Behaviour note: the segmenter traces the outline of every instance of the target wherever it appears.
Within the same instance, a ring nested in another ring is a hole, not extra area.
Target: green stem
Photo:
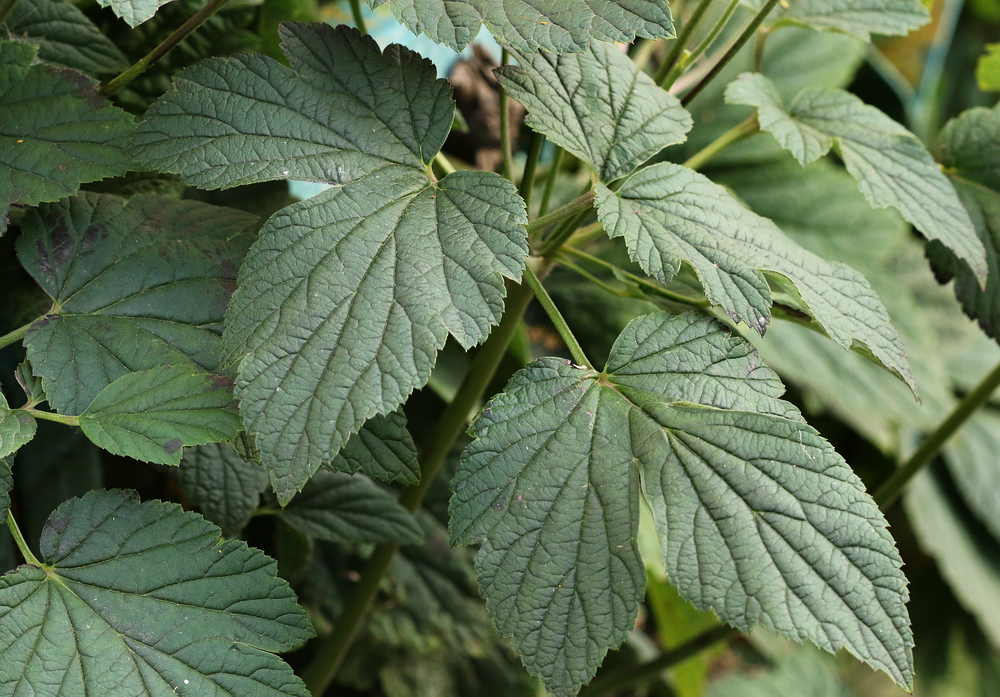
[[[368,31],[362,10],[360,0],[350,0],[352,16],[356,27],[362,35],[367,35]]]
[[[595,196],[594,192],[590,190],[552,212],[542,216],[531,222],[525,227],[529,236],[537,233],[579,214],[587,211],[592,207]]]
[[[713,644],[731,637],[736,633],[735,629],[727,625],[715,625],[678,646],[649,661],[638,665],[626,666],[599,676],[579,693],[579,697],[598,697],[615,694],[623,694],[638,686],[657,678],[666,670],[696,655]]]
[[[456,172],[456,168],[442,152],[438,152],[432,161],[439,166],[442,171],[447,175]]]
[[[3,24],[7,18],[17,5],[20,0],[0,0],[0,24]]]
[[[553,325],[565,343],[576,364],[586,366],[593,369],[593,367],[576,338],[542,283],[529,266],[525,270],[524,279],[545,311]]]
[[[684,166],[695,170],[699,169],[720,152],[729,146],[759,131],[759,125],[757,116],[753,115],[721,135],[692,156],[683,163]]]
[[[1000,384],[1000,364],[998,364],[953,410],[921,444],[918,448],[874,493],[874,499],[883,510],[889,508],[912,478],[928,465],[937,455],[948,440],[972,414],[985,404]]]
[[[654,81],[662,86],[665,80],[680,57],[684,48],[707,11],[713,0],[700,0],[683,26],[681,32],[675,40],[667,56],[654,76]]]
[[[571,261],[563,255],[558,255],[557,260],[561,266],[577,274],[595,286],[616,297],[626,298],[633,297],[627,290],[622,290],[615,288],[574,262]]]
[[[503,176],[513,182],[513,172],[509,122],[508,96],[501,83],[499,87],[499,119],[502,172]],[[502,49],[501,60],[501,65],[506,66],[509,62],[509,55],[507,49]]]
[[[444,463],[456,440],[466,428],[470,414],[480,402],[499,365],[533,295],[527,283],[512,287],[506,301],[506,307],[502,320],[476,354],[464,381],[458,392],[443,414],[427,447],[420,455],[421,481],[403,492],[399,501],[411,511],[417,509]],[[344,606],[344,611],[331,634],[319,643],[313,660],[301,676],[314,697],[321,697],[332,682],[367,614],[369,607],[379,588],[381,581],[400,545],[378,545],[361,572],[360,578]],[[545,276],[552,267],[552,262],[544,262],[538,274]]]
[[[659,296],[665,299],[699,309],[704,309],[711,306],[707,299],[692,298],[670,290],[660,285],[617,266],[610,262],[573,247],[565,247],[561,253],[595,264],[637,285],[645,291]]]
[[[735,11],[741,3],[741,0],[732,0],[722,16],[708,34],[689,55],[686,62],[689,64],[703,54],[715,41],[728,23]]]
[[[525,208],[530,211],[530,205],[538,163],[541,151],[545,141],[545,136],[537,132],[533,132],[529,151],[525,167],[519,187],[519,192],[525,204]]]
[[[79,416],[69,416],[30,408],[22,410],[30,414],[35,418],[59,423],[70,426],[80,426]]]
[[[28,330],[33,323],[38,320],[33,320],[33,321],[18,328],[0,337],[0,349],[20,341],[25,337]]]
[[[14,540],[26,563],[40,567],[43,566],[33,554],[27,544],[10,510],[8,510],[7,521],[8,528]]]
[[[551,165],[548,171],[541,201],[539,205],[538,216],[544,216],[548,210],[555,184],[558,178],[561,168],[562,162],[565,152],[562,148],[557,148]]]
[[[220,10],[230,0],[210,0],[206,4],[149,53],[102,87],[101,91],[106,96],[110,96],[116,93],[146,70],[151,65],[164,56]]]
[[[753,37],[760,26],[780,0],[769,0],[754,17],[735,42],[712,68],[707,75],[686,94],[681,101],[684,106],[689,105],[693,100],[728,64],[740,51],[747,42]]]

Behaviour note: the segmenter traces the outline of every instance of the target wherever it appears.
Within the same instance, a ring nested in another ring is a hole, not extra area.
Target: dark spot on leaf
[[[213,375],[208,376],[212,386],[209,391],[221,389],[232,391],[234,385],[234,380],[230,377],[222,375]]]
[[[175,438],[168,441],[163,445],[163,449],[166,454],[171,455],[177,453],[183,445],[183,441],[179,438]]]

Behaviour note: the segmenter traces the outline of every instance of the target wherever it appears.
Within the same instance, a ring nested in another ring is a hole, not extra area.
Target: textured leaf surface
[[[284,520],[302,532],[315,538],[344,544],[359,543],[411,544],[421,542],[423,538],[422,532],[412,514],[400,505],[391,491],[378,486],[362,475],[350,476],[342,473],[318,472],[289,503],[281,514]]]
[[[154,369],[129,373],[117,379],[100,392],[79,419],[81,428],[93,443],[113,453],[160,464],[179,465],[183,447],[232,440],[241,429],[237,412],[231,408],[232,396],[227,379],[191,371],[187,366],[163,366]]]
[[[607,650],[621,642],[632,625],[643,586],[643,567],[636,548],[639,479],[655,518],[670,578],[687,600],[744,630],[757,623],[798,642],[808,639],[830,652],[842,647],[907,686],[911,680],[910,633],[904,605],[907,593],[900,560],[881,514],[849,467],[780,395],[782,384],[744,341],[728,337],[713,322],[699,317],[658,314],[637,318],[621,334],[602,374],[554,359],[540,359],[518,373],[474,423],[475,441],[466,451],[453,484],[451,532],[455,543],[483,542],[476,560],[482,591],[500,635],[509,637],[527,667],[558,695],[571,695],[592,676]]]
[[[633,259],[648,273],[665,283],[675,276],[683,262],[693,266],[711,303],[720,305],[735,321],[742,321],[762,335],[770,319],[771,293],[769,278],[780,288],[790,283],[811,316],[835,342],[847,350],[857,343],[869,351],[878,361],[913,387],[905,350],[880,300],[862,275],[843,264],[826,261],[793,243],[770,221],[747,210],[723,188],[688,168],[664,162],[638,171],[616,193],[599,183],[596,188],[598,216],[611,237],[623,237]]]
[[[159,8],[175,0],[97,0],[102,7],[110,7],[116,15],[123,19],[129,26],[134,27],[151,18]]]
[[[608,182],[626,175],[664,147],[683,141],[692,124],[691,117],[676,98],[659,87],[615,46],[596,41],[584,52],[563,54],[515,54],[519,65],[503,67],[497,71],[498,78],[510,95],[522,103],[528,111],[526,124],[576,155],[593,167],[602,181]]]
[[[57,0],[34,0],[17,4],[7,19],[6,27],[12,36],[38,44],[38,57],[41,61],[57,66],[75,69],[94,75],[116,74],[128,66],[127,59],[111,40],[73,4]]]
[[[9,408],[6,398],[0,393],[0,459],[5,458],[13,454],[23,445],[28,442],[34,437],[37,426],[35,419],[29,413],[17,409],[13,410]]]
[[[483,23],[500,43],[517,50],[559,52],[584,50],[592,37],[602,41],[630,43],[637,37],[652,38],[673,36],[673,26],[667,4],[656,0],[368,0],[375,8],[387,2],[396,17],[417,35],[423,33],[433,40],[460,51],[474,39]]]
[[[229,444],[213,443],[186,449],[181,460],[179,474],[180,485],[191,503],[198,507],[206,518],[220,527],[226,536],[236,536],[249,521],[260,500],[260,495],[267,489],[268,479],[266,473],[257,463],[245,461]]]
[[[287,583],[276,577],[276,562],[241,542],[220,540],[220,529],[173,503],[142,502],[132,493],[96,491],[65,503],[52,514],[40,540],[44,568],[26,565],[0,578],[0,686],[5,694],[81,697],[88,695],[170,697],[176,694],[245,697],[305,697],[308,693],[298,678],[273,652],[291,650],[312,636],[311,628]]]
[[[350,29],[285,23],[282,28],[283,47],[292,69],[257,55],[205,62],[187,72],[174,89],[152,108],[135,141],[138,151],[199,186],[222,187],[280,177],[322,180],[338,186],[274,214],[244,262],[227,319],[227,346],[234,363],[239,362],[237,393],[246,427],[252,431],[279,500],[285,504],[322,463],[329,462],[370,417],[391,412],[429,378],[436,354],[450,333],[466,348],[481,342],[499,319],[503,305],[503,278],[519,279],[526,252],[524,205],[511,184],[490,172],[457,172],[436,183],[428,177],[427,165],[443,143],[452,123],[454,107],[447,82],[436,79],[432,64],[396,45],[381,53],[374,42]]]
[[[123,154],[124,139],[133,129],[132,117],[97,94],[98,82],[76,71],[33,63],[39,48],[27,42],[0,41],[0,107],[4,114],[0,128],[0,232],[6,225],[6,213],[11,202],[29,205],[56,200],[76,192],[81,184],[124,173],[130,164]]]
[[[1000,142],[995,135],[1000,127],[1000,104],[990,109],[978,107],[967,110],[946,124],[940,136],[944,164],[958,175],[983,185],[996,191],[1000,191]]]
[[[400,410],[384,416],[376,416],[369,420],[350,439],[327,466],[331,471],[352,474],[361,472],[371,477],[387,481],[399,481],[410,485],[419,481],[420,473],[416,447],[406,427],[406,417]]]
[[[80,414],[103,388],[126,373],[169,364],[185,364],[211,372],[218,370],[221,324],[240,262],[258,225],[256,217],[242,212],[191,201],[171,201],[155,196],[136,196],[128,200],[113,196],[86,193],[34,210],[25,217],[17,247],[20,261],[53,301],[53,311],[30,328],[25,343],[36,374],[43,379],[49,401],[61,413]]]
[[[857,180],[861,191],[873,206],[894,208],[927,238],[941,242],[967,263],[981,283],[985,282],[987,272],[984,247],[954,189],[924,146],[915,136],[880,111],[845,91],[827,88],[808,88],[800,92],[787,108],[779,99],[773,84],[763,74],[742,74],[726,90],[727,102],[757,107],[762,129],[771,133],[779,143],[803,164],[813,161],[835,146],[847,169]]]
[[[771,16],[772,20],[802,25],[820,30],[832,30],[851,34],[870,41],[870,34],[903,35],[928,23],[931,18],[927,7],[919,0],[797,0],[787,9]],[[744,0],[744,4],[759,10],[765,3],[761,0]]]

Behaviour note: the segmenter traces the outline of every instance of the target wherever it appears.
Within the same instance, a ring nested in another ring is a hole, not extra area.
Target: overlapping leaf
[[[5,694],[84,695],[239,695],[247,697],[305,697],[309,694],[301,682],[273,652],[293,649],[313,635],[309,623],[286,582],[276,577],[276,562],[239,541],[220,541],[220,529],[173,503],[140,502],[133,493],[96,491],[65,503],[53,513],[41,535],[42,568],[28,564],[0,578],[0,688]]]
[[[1000,143],[995,135],[1000,126],[1000,104],[991,109],[976,107],[967,110],[947,123],[941,133],[940,140],[944,164],[957,175],[983,185],[996,191],[1000,191]]]
[[[206,518],[220,527],[226,536],[236,536],[249,521],[260,500],[260,495],[267,489],[268,479],[266,473],[257,463],[245,461],[229,444],[215,443],[186,449],[180,463],[179,478],[181,486],[189,500],[198,507]]]
[[[132,117],[97,94],[98,82],[78,72],[34,63],[39,47],[28,42],[0,41],[0,107],[4,114],[0,128],[0,233],[5,229],[9,204],[16,203],[31,205],[56,200],[75,192],[80,184],[123,173],[130,164],[123,151],[124,139],[133,129]]]
[[[987,272],[984,247],[954,189],[924,146],[913,134],[878,110],[845,91],[827,88],[808,88],[800,92],[786,107],[771,82],[761,74],[743,74],[726,89],[727,102],[757,107],[762,130],[767,131],[803,165],[823,156],[835,145],[847,169],[858,181],[860,190],[874,207],[893,207],[926,237],[944,244],[969,266],[980,283],[985,283]]]
[[[803,308],[843,349],[859,344],[888,369],[914,387],[905,350],[880,300],[862,275],[843,264],[826,261],[791,242],[774,223],[745,209],[723,188],[690,169],[666,162],[638,171],[615,193],[601,183],[596,186],[598,215],[610,237],[623,237],[633,259],[648,273],[666,283],[677,273],[683,261],[694,268],[710,301],[721,306],[735,321],[742,321],[762,335],[769,321],[772,298],[769,280],[802,298]]]
[[[713,683],[705,697],[731,697],[735,695],[742,697],[850,697],[851,693],[834,670],[826,656],[807,649],[800,649],[779,659],[774,667],[766,672],[753,675],[740,675],[730,674]]]
[[[160,168],[181,173],[188,182],[214,188],[285,177],[326,181],[337,186],[273,215],[247,257],[227,318],[227,350],[239,367],[237,389],[246,426],[252,431],[279,500],[285,504],[322,463],[329,462],[370,416],[391,412],[428,379],[436,354],[450,333],[466,348],[482,341],[503,310],[503,278],[519,278],[526,251],[524,205],[511,184],[490,172],[457,172],[436,183],[426,169],[450,130],[454,109],[448,86],[429,63],[397,45],[381,53],[374,42],[350,29],[288,23],[281,28],[283,47],[292,69],[259,55],[207,61],[192,69],[150,111],[135,140],[136,149]]]
[[[136,196],[128,200],[113,196],[85,193],[38,209],[26,215],[17,247],[20,261],[53,301],[53,312],[30,327],[25,343],[35,374],[43,379],[50,404],[63,413],[80,414],[101,390],[125,373],[172,364],[185,364],[211,372],[218,370],[221,323],[238,268],[258,223],[254,215],[191,201],[173,201],[154,196]]]
[[[371,477],[387,481],[399,481],[410,485],[419,481],[420,471],[415,444],[406,427],[406,417],[400,410],[384,416],[376,416],[366,422],[338,453],[326,467],[332,471],[352,474],[361,472]]]
[[[557,52],[584,50],[592,38],[603,41],[630,43],[637,37],[652,38],[673,36],[673,26],[667,3],[654,0],[368,0],[374,8],[387,3],[395,16],[417,35],[423,33],[433,40],[460,51],[473,40],[484,23],[500,43],[517,50]]]
[[[564,54],[517,54],[518,67],[501,67],[496,73],[504,88],[527,108],[526,123],[592,166],[602,181],[609,182],[627,174],[666,146],[682,142],[692,125],[691,117],[676,98],[662,89],[615,46],[594,41],[584,52]]]
[[[175,0],[97,0],[102,7],[110,7],[115,14],[126,22],[129,26],[134,27],[151,18],[159,8]]]
[[[318,472],[289,503],[282,512],[282,518],[296,529],[315,538],[344,544],[359,543],[412,544],[422,542],[423,534],[413,515],[399,504],[396,497],[388,490],[380,487],[362,475],[350,476],[342,473]]]
[[[11,410],[4,395],[0,394],[0,458],[5,458],[13,454],[23,445],[32,439],[37,428],[36,420],[28,413],[20,409]]]
[[[38,59],[55,66],[75,69],[94,75],[114,74],[123,70],[128,66],[127,58],[76,5],[58,0],[33,0],[16,4],[6,22],[6,28],[12,36],[38,44]]]
[[[685,598],[745,631],[757,622],[790,639],[811,641],[831,652],[843,647],[904,685],[911,683],[911,636],[905,614],[906,584],[885,520],[850,468],[780,395],[783,387],[744,341],[730,338],[706,318],[657,314],[633,320],[618,339],[603,374],[554,359],[540,359],[521,371],[485,409],[473,427],[477,440],[467,449],[453,484],[451,532],[455,543],[483,542],[476,561],[483,593],[500,635],[508,636],[527,667],[558,695],[571,695],[592,676],[606,651],[621,642],[631,627],[643,585],[643,567],[635,545],[640,483],[655,517],[670,578]]]
[[[104,388],[79,417],[80,426],[89,439],[97,445],[113,453],[160,464],[179,465],[183,447],[232,440],[240,430],[239,417],[232,405],[232,395],[229,380],[193,371],[186,366],[163,366],[154,369],[127,373]]]
[[[928,23],[931,19],[929,11],[920,0],[796,0],[783,10],[772,14],[771,19],[781,23],[799,24],[819,30],[831,30],[852,34],[868,41],[871,33],[886,35],[903,35]],[[763,0],[744,0],[744,4],[758,10],[764,5]]]

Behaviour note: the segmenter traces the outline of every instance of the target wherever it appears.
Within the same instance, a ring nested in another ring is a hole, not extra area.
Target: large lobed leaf
[[[637,37],[654,38],[673,36],[673,25],[667,3],[656,0],[368,0],[370,5],[377,7],[387,3],[395,16],[416,34],[422,34],[459,52],[475,38],[484,23],[500,43],[517,50],[559,52],[584,50],[592,38],[603,41],[630,43]]]
[[[192,201],[173,201],[154,196],[135,196],[128,200],[115,196],[86,193],[36,209],[25,216],[17,246],[20,262],[52,299],[53,311],[30,327],[25,343],[35,374],[42,378],[50,404],[61,413],[81,414],[101,390],[126,373],[174,364],[214,372],[219,366],[221,324],[240,262],[259,223],[254,215]]]
[[[268,222],[241,269],[226,325],[228,354],[238,366],[237,397],[280,502],[286,503],[322,463],[328,463],[372,415],[390,413],[428,379],[437,353],[450,333],[466,348],[481,342],[502,314],[505,278],[519,279],[526,252],[524,205],[509,182],[489,172],[458,172],[436,182],[427,167],[448,134],[455,110],[446,81],[436,79],[432,65],[397,45],[380,52],[374,41],[352,30],[321,25],[285,24],[280,33],[290,68],[258,55],[207,61],[189,70],[150,112],[135,138],[136,151],[162,169],[179,172],[189,183],[215,188],[285,177],[326,181],[336,186],[315,197],[279,211]]]
[[[240,541],[221,541],[219,528],[171,503],[141,502],[132,492],[95,491],[62,504],[52,515],[41,534],[42,566],[24,565],[0,578],[0,693],[69,697],[125,695],[156,697],[191,695],[270,697],[309,695],[302,683],[273,652],[294,649],[314,634],[287,583],[276,576],[276,562]]]
[[[133,129],[133,118],[97,94],[97,81],[77,71],[34,63],[40,47],[27,42],[0,41],[0,109],[3,113],[0,131],[0,233],[6,228],[8,207],[13,203],[32,205],[61,198],[74,193],[81,184],[124,173],[130,165],[124,154],[125,139]]]
[[[742,321],[762,335],[770,320],[772,297],[769,279],[800,296],[804,309],[843,349],[858,344],[913,388],[913,382],[903,345],[883,305],[864,277],[844,264],[827,261],[802,248],[784,235],[773,222],[746,209],[725,189],[686,167],[663,162],[640,170],[614,192],[602,184],[596,184],[598,215],[610,237],[623,237],[631,256],[648,273],[666,283],[675,276],[684,262],[693,266],[710,302],[720,305],[736,322]]]
[[[872,33],[886,35],[903,35],[928,23],[931,19],[929,11],[920,0],[795,0],[770,16],[777,23],[797,24],[819,30],[829,30],[843,32],[870,41]],[[757,10],[764,6],[764,0],[742,0],[745,4]]]
[[[741,75],[727,87],[727,102],[757,107],[761,129],[771,133],[781,146],[790,152],[804,165],[824,155],[835,145],[847,169],[857,180],[861,191],[873,206],[894,208],[927,238],[941,242],[970,267],[980,284],[985,284],[987,269],[984,246],[977,236],[971,220],[952,186],[923,144],[901,125],[846,91],[828,88],[805,88],[786,106],[771,81],[761,74],[747,73]]]
[[[584,52],[565,54],[515,54],[519,65],[502,67],[496,73],[505,90],[527,108],[526,124],[593,166],[600,181],[609,182],[626,175],[666,146],[682,142],[692,125],[692,119],[676,98],[662,89],[615,46],[594,41]]]
[[[570,695],[591,678],[607,650],[620,644],[632,626],[643,588],[644,569],[636,547],[640,487],[654,514],[670,579],[686,599],[744,631],[757,623],[796,641],[809,640],[829,651],[844,648],[906,687],[912,679],[911,636],[904,604],[908,596],[899,558],[882,515],[850,468],[780,395],[783,385],[744,341],[728,337],[713,321],[689,315],[676,317],[663,313],[637,318],[621,334],[602,373],[548,357],[535,361],[512,378],[505,391],[490,401],[474,425],[475,440],[466,451],[453,484],[451,532],[454,544],[483,543],[476,560],[483,595],[500,634],[509,637],[527,667],[557,695]]]

